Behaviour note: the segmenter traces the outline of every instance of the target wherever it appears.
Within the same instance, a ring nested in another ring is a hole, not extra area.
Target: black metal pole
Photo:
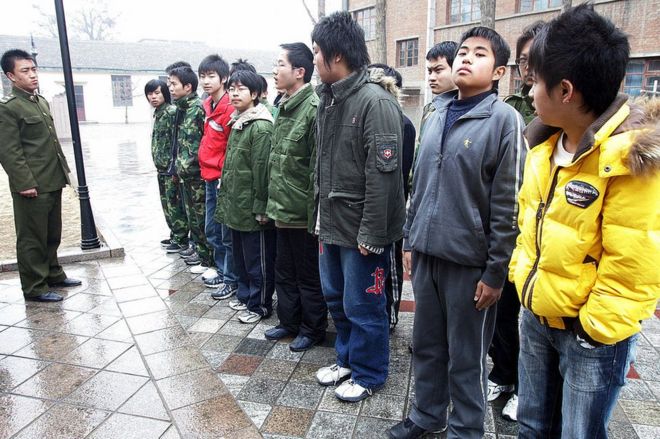
[[[90,201],[89,193],[86,181],[84,165],[75,98],[67,32],[64,10],[62,0],[54,0],[64,76],[66,93],[76,169],[78,180],[78,194],[80,202],[81,226],[81,248],[84,250],[96,248],[100,247],[100,243],[97,233]]]

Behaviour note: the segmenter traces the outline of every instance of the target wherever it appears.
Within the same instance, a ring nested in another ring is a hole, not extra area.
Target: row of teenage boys
[[[408,417],[388,430],[388,437],[412,439],[447,430],[447,438],[483,438],[487,400],[518,386],[517,411],[520,437],[607,438],[610,417],[632,361],[642,321],[653,315],[660,293],[660,274],[656,266],[660,256],[660,129],[657,99],[633,102],[618,92],[625,73],[630,50],[626,35],[587,3],[563,12],[548,23],[531,25],[517,42],[517,60],[523,79],[531,79],[529,95],[514,96],[506,101],[527,117],[532,98],[536,116],[523,130],[529,151],[522,144],[520,116],[498,100],[490,87],[502,77],[510,50],[496,31],[476,27],[463,35],[453,64],[452,77],[459,91],[437,95],[422,127],[422,138],[414,171],[411,201],[405,228],[404,261],[410,271],[417,304],[413,334],[413,365],[415,377],[415,401]],[[495,331],[491,354],[496,365],[488,377],[485,358]],[[516,344],[520,336],[520,351],[511,364],[511,344]],[[508,301],[502,313],[496,304],[501,295]],[[504,376],[514,370],[518,377]],[[450,399],[454,408],[447,414]]]

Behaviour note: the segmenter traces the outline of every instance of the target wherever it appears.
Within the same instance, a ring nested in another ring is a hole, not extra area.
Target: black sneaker
[[[224,300],[229,298],[236,294],[237,290],[238,290],[237,286],[233,286],[226,283],[222,288],[212,293],[211,292],[211,297],[216,300]]]
[[[188,265],[192,266],[193,265],[199,265],[201,264],[201,260],[196,252],[194,254],[188,257],[184,258],[184,262]]]
[[[185,258],[192,256],[195,252],[195,251],[194,247],[190,246],[190,247],[185,248],[179,252],[180,257]]]
[[[170,244],[174,242],[169,238],[167,239],[161,240],[160,243],[161,247],[165,248],[166,247],[170,245]]]
[[[203,281],[205,286],[209,288],[220,288],[220,287],[223,283],[223,276],[217,275],[215,277],[208,279],[207,279]]]
[[[168,254],[177,253],[186,248],[174,242],[173,242],[168,245],[169,246],[164,247],[164,249]]]

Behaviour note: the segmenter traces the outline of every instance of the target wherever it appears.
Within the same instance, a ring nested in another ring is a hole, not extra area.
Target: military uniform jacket
[[[524,121],[526,125],[530,123],[534,118],[535,116],[535,110],[532,99],[529,95],[530,87],[528,86],[524,86],[519,93],[508,96],[503,101],[516,109],[523,117]]]
[[[153,127],[151,148],[153,161],[156,168],[159,173],[167,173],[172,160],[172,140],[174,119],[176,111],[176,106],[164,103],[155,110],[154,115],[154,123]]]
[[[10,191],[19,192],[36,187],[39,192],[43,193],[57,191],[69,183],[69,168],[56,134],[53,119],[47,102],[42,96],[31,94],[14,86],[11,94],[0,99],[0,163],[9,177]]]
[[[198,157],[199,148],[204,128],[205,114],[201,101],[196,92],[194,92],[180,99],[175,102],[176,108],[173,139],[173,161],[169,170],[172,175],[177,175],[185,180],[201,179],[199,160]]]

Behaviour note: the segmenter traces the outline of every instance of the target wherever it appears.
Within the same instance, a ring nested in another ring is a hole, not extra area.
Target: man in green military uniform
[[[80,281],[67,277],[57,259],[57,251],[61,237],[61,199],[62,189],[68,182],[69,168],[57,138],[48,104],[44,98],[35,93],[38,88],[37,68],[32,57],[25,51],[15,49],[3,53],[0,63],[5,74],[13,84],[12,93],[0,99],[0,163],[8,175],[13,204],[17,239],[17,258],[22,289],[26,300],[49,302],[62,301],[62,296],[53,291],[49,291],[49,287],[65,287],[81,285]]]

